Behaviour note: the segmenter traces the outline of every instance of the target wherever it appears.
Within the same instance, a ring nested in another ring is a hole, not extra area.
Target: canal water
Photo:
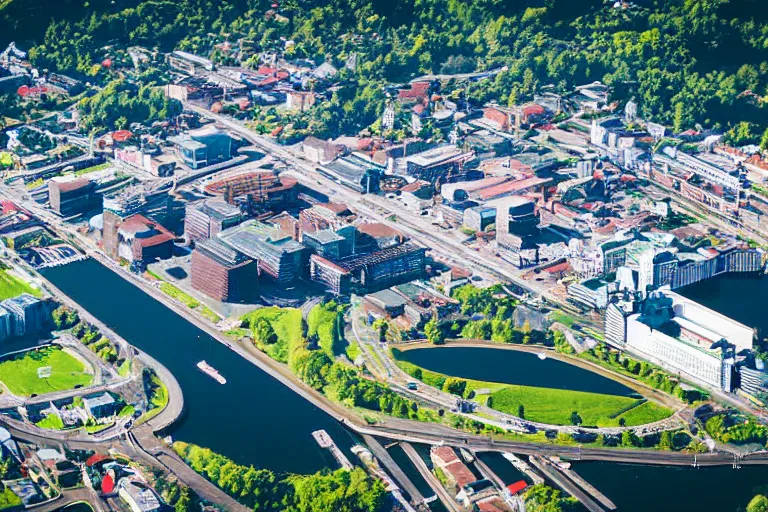
[[[731,466],[704,468],[642,466],[592,462],[573,463],[573,469],[615,503],[619,512],[733,512],[742,511],[755,494],[768,492],[768,468],[745,466],[734,470]]]
[[[312,430],[325,429],[353,462],[357,458],[348,452],[354,441],[351,434],[331,417],[267,374],[147,294],[95,260],[89,259],[63,266],[46,269],[42,273],[59,288],[133,345],[150,354],[173,373],[183,390],[185,402],[185,415],[170,431],[175,439],[207,447],[240,463],[286,472],[310,473],[326,467],[338,467],[328,451],[320,448],[311,435]],[[195,367],[199,360],[205,360],[219,371],[228,381],[226,385],[221,385]]]
[[[633,390],[622,384],[593,372],[550,358],[541,360],[533,353],[488,347],[457,347],[445,346],[437,348],[423,348],[404,351],[400,354],[402,359],[426,369],[448,375],[470,379],[519,385],[627,396],[634,394]]]

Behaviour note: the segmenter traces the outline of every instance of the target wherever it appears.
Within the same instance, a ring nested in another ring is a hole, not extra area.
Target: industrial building
[[[210,165],[228,160],[232,157],[232,138],[226,133],[212,126],[208,126],[190,131],[186,134],[169,137],[169,141],[176,145],[178,155],[184,164],[193,169],[199,169]]]
[[[56,177],[48,181],[49,199],[52,210],[65,217],[68,217],[86,212],[98,205],[100,198],[95,189],[95,184],[86,178]]]
[[[184,226],[185,237],[189,241],[194,243],[214,237],[221,231],[237,225],[243,220],[243,216],[239,208],[220,200],[201,200],[187,205]]]
[[[260,275],[267,274],[280,283],[288,283],[301,276],[304,263],[305,246],[289,237],[282,235],[279,229],[274,226],[254,220],[249,220],[235,227],[224,230],[218,234],[219,239],[225,244],[251,259],[257,261]]]
[[[754,334],[752,329],[721,314],[673,292],[652,292],[646,300],[640,303],[638,312],[630,313],[627,306],[619,304],[610,306],[606,312],[606,341],[620,349],[634,353],[672,372],[686,377],[701,384],[730,392],[733,388],[732,377],[735,355],[752,348]]]
[[[192,254],[191,275],[191,284],[194,289],[216,300],[226,302],[242,302],[250,300],[258,296],[258,266],[256,261],[247,257],[214,237],[199,242]]]
[[[406,243],[369,253],[353,255],[336,261],[332,261],[317,255],[311,255],[310,260],[310,276],[312,280],[326,285],[331,292],[337,294],[347,294],[354,289],[364,291],[370,291],[413,280],[422,276],[425,269],[425,249],[407,241]]]

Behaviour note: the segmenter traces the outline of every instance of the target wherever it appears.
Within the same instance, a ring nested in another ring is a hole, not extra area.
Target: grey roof
[[[345,238],[339,235],[330,229],[324,230],[319,230],[313,233],[304,233],[304,237],[308,237],[313,239],[324,245],[329,243],[338,242],[345,240]]]
[[[241,212],[239,208],[223,201],[217,200],[206,200],[200,207],[201,210],[211,217],[220,220],[229,219],[235,217],[240,216]]]
[[[407,304],[407,299],[399,294],[390,289],[386,289],[368,295],[367,298],[371,299],[386,307],[398,307]]]
[[[227,267],[234,267],[248,260],[247,257],[228,245],[215,238],[210,238],[197,243],[195,250],[212,259],[221,265]]]
[[[114,398],[109,393],[105,392],[101,394],[93,397],[84,397],[83,402],[84,406],[88,409],[104,405],[109,405],[115,403]]]

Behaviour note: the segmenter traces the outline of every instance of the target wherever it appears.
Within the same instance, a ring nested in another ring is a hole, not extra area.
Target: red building
[[[128,261],[142,261],[147,262],[159,259],[169,258],[173,255],[174,235],[161,225],[137,213],[125,219],[120,226],[118,232],[118,255]]]

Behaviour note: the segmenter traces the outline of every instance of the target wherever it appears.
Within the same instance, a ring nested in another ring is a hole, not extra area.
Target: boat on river
[[[226,384],[226,379],[214,368],[210,365],[204,360],[197,363],[198,370],[199,369],[222,385]]]
[[[545,353],[543,352],[541,352],[537,354],[537,356],[541,361],[546,360],[547,357]]]

